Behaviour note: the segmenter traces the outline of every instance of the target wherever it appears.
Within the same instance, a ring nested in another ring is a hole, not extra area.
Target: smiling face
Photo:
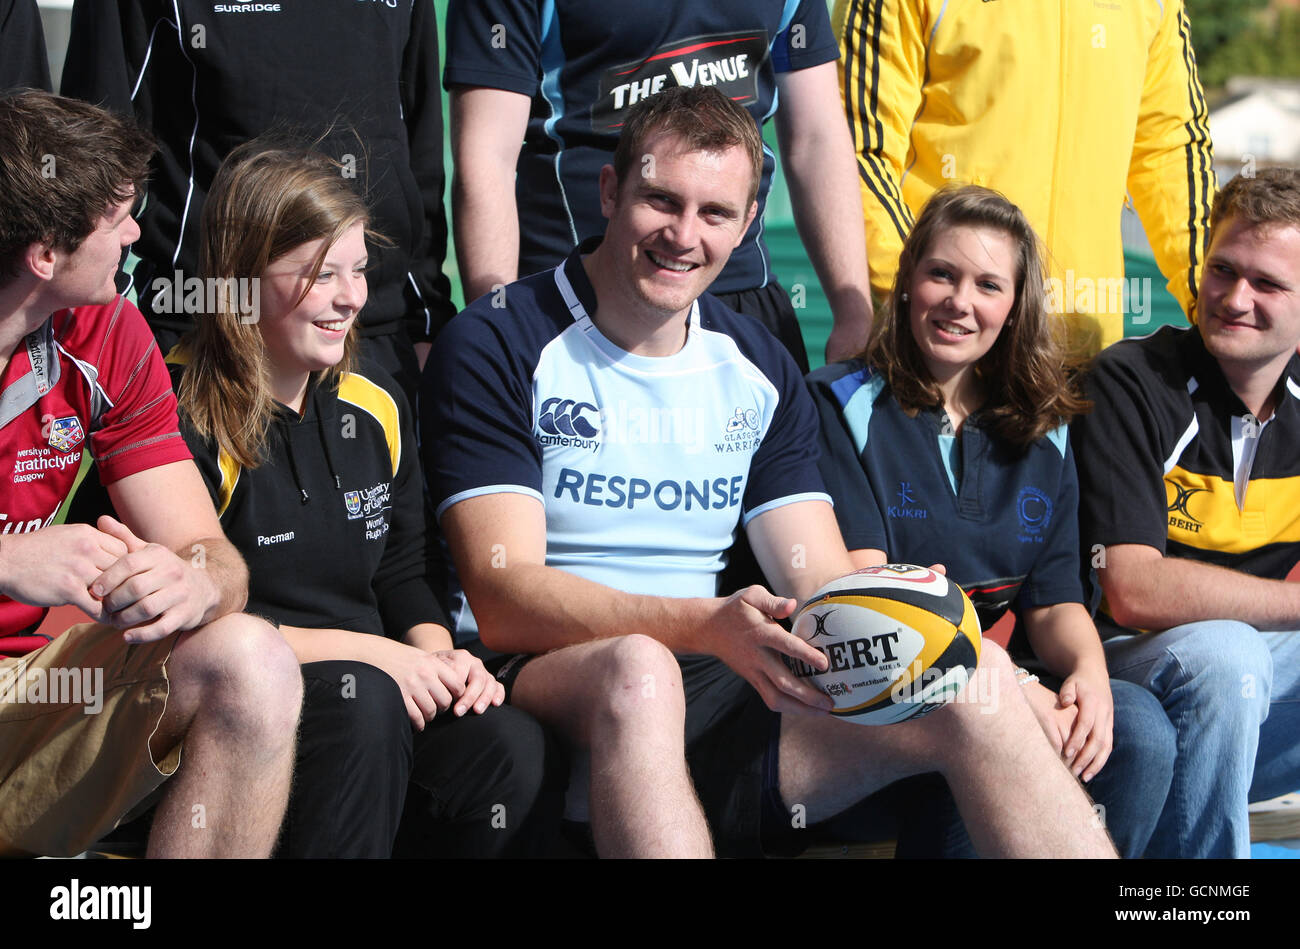
[[[956,226],[938,232],[917,263],[908,287],[910,328],[927,368],[941,386],[968,371],[992,349],[1015,303],[1018,261],[1017,246],[1012,236],[1004,231],[985,227]]]
[[[1219,223],[1210,245],[1196,309],[1198,326],[1207,348],[1228,372],[1265,373],[1270,383],[1276,380],[1300,342],[1300,228],[1290,225],[1256,225],[1235,217]]]
[[[597,292],[603,308],[617,297],[616,309],[632,308],[656,319],[684,317],[696,298],[710,286],[744,236],[757,208],[749,199],[752,166],[742,147],[735,146],[719,151],[686,150],[676,134],[661,132],[646,139],[644,159],[619,187],[612,165],[603,168],[600,181],[602,211],[609,220],[605,237],[597,252],[601,264],[594,269]]]
[[[140,237],[140,230],[131,214],[134,199],[133,195],[112,208],[98,220],[96,227],[73,252],[59,252],[60,264],[57,273],[57,293],[67,306],[72,306],[110,303],[117,295],[115,280],[123,249]]]
[[[272,366],[273,390],[278,400],[293,406],[295,392],[300,397],[310,373],[328,369],[343,360],[347,335],[367,298],[365,268],[368,260],[362,221],[352,225],[326,252],[320,272],[313,276],[314,265],[324,243],[322,239],[302,244],[271,262],[260,279],[260,331]]]

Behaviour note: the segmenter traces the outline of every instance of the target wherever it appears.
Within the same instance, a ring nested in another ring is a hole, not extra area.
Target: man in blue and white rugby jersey
[[[601,855],[672,855],[788,853],[800,849],[803,826],[831,817],[881,787],[912,774],[939,770],[952,786],[977,847],[989,855],[1114,855],[1083,793],[1042,736],[1002,650],[987,644],[974,692],[999,700],[959,703],[924,718],[884,728],[859,728],[829,717],[830,699],[792,674],[784,656],[825,670],[825,657],[779,625],[819,585],[853,570],[816,468],[816,413],[794,363],[770,334],[704,293],[752,222],[762,157],[758,130],[750,116],[713,88],[675,88],[638,106],[628,120],[613,163],[600,171],[601,210],[609,220],[603,240],[582,245],[562,265],[483,297],[447,326],[425,372],[421,397],[422,447],[432,495],[468,601],[457,617],[458,635],[479,633],[487,647],[510,655],[497,664],[512,701],[559,731],[574,747],[590,753],[590,812],[595,843]],[[744,527],[774,592],[757,585],[719,598],[716,580],[738,524]]]

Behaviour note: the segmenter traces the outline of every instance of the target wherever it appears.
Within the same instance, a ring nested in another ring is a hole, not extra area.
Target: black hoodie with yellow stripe
[[[245,558],[250,572],[248,611],[268,616],[283,624],[374,633],[399,640],[417,622],[448,623],[428,577],[423,487],[409,406],[396,384],[381,371],[370,367],[345,375],[337,389],[311,384],[300,415],[278,402],[264,451],[265,461],[255,469],[243,468],[211,439],[200,438],[181,412],[181,429],[217,508],[224,532]],[[178,384],[183,368],[175,353],[169,357],[174,382]]]

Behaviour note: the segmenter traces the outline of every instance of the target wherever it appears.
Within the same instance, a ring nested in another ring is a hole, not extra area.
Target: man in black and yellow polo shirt
[[[1300,788],[1300,584],[1284,581],[1300,557],[1300,251],[1300,170],[1270,169],[1253,178],[1237,177],[1216,197],[1211,222],[1211,240],[1194,329],[1164,328],[1151,336],[1117,343],[1101,354],[1088,380],[1095,411],[1077,422],[1074,434],[1081,486],[1081,536],[1104,595],[1099,620],[1112,676],[1144,684],[1160,698],[1178,733],[1178,755],[1171,791],[1147,856],[1248,856],[1247,801],[1267,799]]]

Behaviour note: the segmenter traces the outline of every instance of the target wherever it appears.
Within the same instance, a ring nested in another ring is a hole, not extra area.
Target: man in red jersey
[[[0,99],[0,465],[6,476],[0,483],[0,852],[69,855],[83,850],[162,789],[148,849],[151,856],[267,856],[273,846],[287,799],[301,684],[297,661],[275,629],[239,612],[246,599],[246,567],[222,534],[205,487],[177,430],[176,404],[163,363],[140,312],[116,294],[114,280],[122,248],[139,235],[131,211],[153,148],[147,137],[132,125],[95,107],[43,93],[25,92]],[[96,526],[55,524],[92,454],[121,521],[104,516]],[[49,607],[72,604],[98,620],[50,638],[34,634]]]

